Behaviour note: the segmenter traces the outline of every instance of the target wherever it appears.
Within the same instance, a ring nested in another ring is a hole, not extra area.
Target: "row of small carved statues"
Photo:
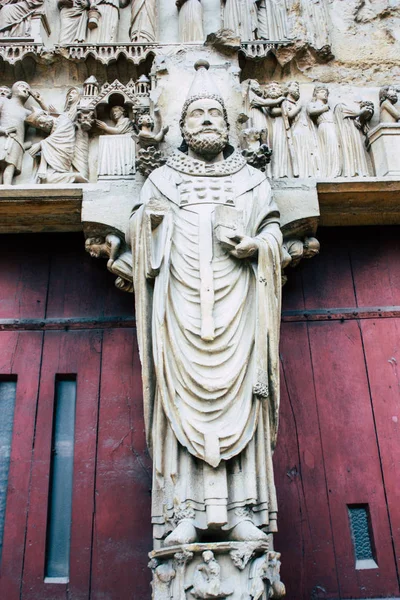
[[[359,107],[351,108],[342,103],[337,104],[333,109],[329,102],[329,90],[326,85],[320,84],[315,86],[312,99],[308,104],[302,104],[299,83],[293,81],[284,86],[277,82],[271,82],[263,87],[255,80],[248,80],[243,83],[244,111],[240,118],[242,124],[241,141],[243,152],[250,164],[265,171],[273,178],[296,177],[304,178],[363,177],[371,175],[368,158],[369,143],[368,136],[371,120],[374,114],[374,103],[367,100],[359,102]],[[398,98],[397,90],[392,86],[386,86],[380,89],[380,122],[396,123],[400,121],[400,110],[396,105]]]
[[[94,128],[104,135],[118,136],[117,143],[125,145],[118,154],[120,158],[118,165],[112,146],[104,148],[101,167],[106,175],[124,176],[127,163],[126,153],[131,152],[132,138],[139,146],[139,156],[145,175],[151,162],[152,168],[159,166],[157,146],[164,139],[169,127],[163,127],[158,109],[154,108],[154,118],[146,113],[139,114],[135,123],[128,117],[126,109],[122,106],[112,106],[110,110],[111,125],[97,119],[92,119],[93,111],[83,115],[79,109],[82,96],[81,90],[73,86],[67,92],[63,109],[59,111],[53,106],[47,106],[40,94],[32,91],[27,82],[19,81],[10,88],[4,86],[0,87],[0,183],[11,185],[15,176],[21,173],[23,157],[26,150],[35,159],[35,183],[86,183],[89,178],[89,130]],[[45,133],[46,137],[35,143],[25,142],[26,124]],[[40,108],[25,106],[31,97]],[[133,173],[135,164],[133,151]]]
[[[296,6],[292,6],[293,2],[287,3],[283,0],[222,0],[222,18],[221,27],[232,32],[245,41],[261,39],[277,41],[302,36],[315,48],[320,49],[329,44],[329,28],[325,0],[298,0]],[[157,36],[157,0],[58,0],[58,7],[60,11],[60,34],[59,43],[63,45],[78,43],[109,43],[122,42],[118,37],[120,10],[131,4],[131,22],[129,32],[130,42],[143,44],[156,42]],[[43,11],[45,0],[11,0],[3,5],[0,11],[0,37],[28,37],[30,30],[30,22],[33,15]],[[179,41],[185,43],[205,41],[203,25],[203,9],[201,0],[176,0],[179,24]],[[219,2],[216,2],[216,10],[220,10]]]

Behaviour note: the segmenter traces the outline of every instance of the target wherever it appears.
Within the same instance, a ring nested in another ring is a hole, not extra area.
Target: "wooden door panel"
[[[341,598],[362,598],[380,595],[397,595],[399,591],[391,541],[391,535],[386,504],[367,375],[359,326],[356,321],[346,321],[342,323],[314,323],[309,325],[312,358],[324,457],[326,468],[329,504],[332,523]],[[369,504],[378,569],[366,570],[356,570],[354,552],[351,540],[347,504]]]
[[[5,522],[0,574],[0,597],[9,600],[19,600],[25,545],[25,534],[28,509],[28,496],[31,472],[31,462],[35,423],[35,419],[43,334],[39,332],[0,332],[0,376],[16,375],[17,379],[13,431],[8,482]]]
[[[67,598],[89,598],[89,591],[94,503],[95,458],[97,431],[98,389],[100,374],[101,346],[101,335],[96,331],[88,332],[46,332],[44,344],[33,463],[31,488],[22,594],[22,600],[55,600]],[[55,381],[58,374],[76,374],[77,390],[74,455],[73,500],[71,539],[70,580],[69,585],[63,584],[44,583],[48,510],[49,483],[55,388]]]
[[[299,323],[286,323],[282,326],[281,349],[281,411],[278,444],[274,457],[275,475],[278,494],[279,518],[279,531],[276,541],[276,548],[283,553],[282,578],[286,585],[289,598],[318,598],[318,590],[325,590],[323,598],[338,598],[338,585],[326,485],[326,479],[321,442],[319,420],[313,380],[313,372],[310,357],[307,324]]]
[[[366,359],[378,441],[388,509],[391,523],[391,533],[398,565],[398,572],[400,572],[400,393],[400,375],[399,371],[400,355],[400,319],[393,318],[376,321],[363,321],[361,325]]]
[[[122,329],[104,332],[98,450],[96,482],[96,510],[93,549],[92,600],[131,600],[150,598],[150,571],[147,566],[148,554],[152,546],[150,519],[151,489],[151,464],[147,453],[144,432],[140,367],[135,330]]]

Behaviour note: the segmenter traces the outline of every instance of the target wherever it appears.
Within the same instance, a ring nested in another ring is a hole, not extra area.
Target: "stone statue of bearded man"
[[[146,431],[153,460],[152,518],[155,548],[206,540],[263,542],[276,528],[277,508],[272,465],[272,454],[276,439],[279,402],[278,346],[281,303],[281,236],[278,211],[265,175],[248,165],[242,156],[229,145],[227,111],[208,71],[208,62],[198,61],[196,76],[183,110],[180,124],[184,142],[163,167],[156,169],[144,184],[139,202],[132,214],[130,226],[138,337],[142,365]]]

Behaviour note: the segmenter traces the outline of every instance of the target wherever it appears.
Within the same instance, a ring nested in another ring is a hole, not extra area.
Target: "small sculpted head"
[[[11,96],[11,90],[9,87],[5,86],[0,86],[0,97],[5,97],[10,98]]]
[[[105,239],[100,237],[93,237],[91,238],[87,238],[85,242],[85,250],[89,253],[92,258],[96,258],[107,257],[109,256],[109,247],[105,241]]]
[[[284,91],[282,86],[279,82],[273,81],[266,86],[265,90],[265,94],[266,98],[276,99],[284,95]]]
[[[144,127],[150,128],[152,132],[154,128],[154,119],[148,114],[143,114],[138,118],[137,123],[137,124],[140,130]]]
[[[296,81],[292,81],[288,83],[287,88],[287,93],[296,101],[300,99],[300,87],[298,82]]]
[[[313,100],[315,101],[319,101],[324,103],[328,103],[329,93],[327,86],[323,84],[320,84],[315,86],[313,93]]]
[[[202,557],[204,562],[207,563],[211,562],[214,558],[214,555],[212,551],[208,550],[202,553]]]
[[[382,104],[385,100],[389,100],[391,104],[396,104],[398,100],[398,95],[397,91],[395,87],[391,85],[389,85],[381,88],[379,94],[380,104]]]
[[[115,106],[111,108],[110,115],[112,120],[116,123],[120,118],[125,117],[127,113],[126,112],[125,108],[120,106]]]
[[[14,83],[11,89],[12,96],[20,99],[24,102],[28,99],[31,91],[30,87],[28,83],[21,81],[17,81],[19,82]]]
[[[188,146],[193,152],[207,160],[215,157],[223,151],[228,144],[228,130],[229,130],[226,110],[219,97],[214,97],[194,98],[190,103],[186,103],[183,110],[180,124],[183,137]]]
[[[81,94],[79,88],[75,87],[71,87],[67,92],[66,96],[65,105],[65,110],[66,110],[79,100]]]

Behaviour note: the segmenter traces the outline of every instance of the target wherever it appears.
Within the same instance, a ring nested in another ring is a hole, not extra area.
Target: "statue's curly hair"
[[[379,100],[381,105],[389,96],[388,93],[391,88],[395,90],[397,92],[396,88],[392,85],[387,85],[382,87],[381,87],[379,91]]]

